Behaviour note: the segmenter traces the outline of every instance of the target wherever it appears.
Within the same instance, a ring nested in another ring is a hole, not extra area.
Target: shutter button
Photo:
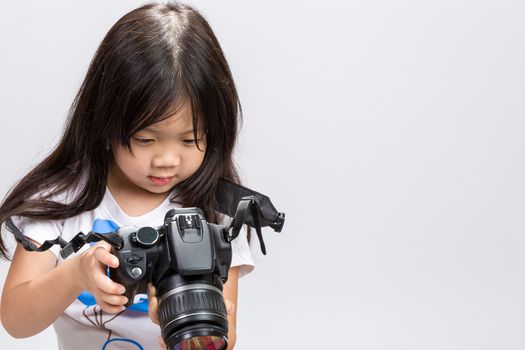
[[[140,277],[142,273],[142,269],[138,267],[136,267],[131,270],[131,275],[135,278],[136,278]]]

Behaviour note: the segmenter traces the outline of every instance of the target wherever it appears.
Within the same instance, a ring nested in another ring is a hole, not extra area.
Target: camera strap
[[[262,253],[266,256],[266,250],[262,234],[261,227],[269,226],[277,232],[281,231],[284,224],[285,214],[277,211],[268,197],[262,194],[225,179],[220,179],[217,193],[218,211],[233,218],[231,225],[232,233],[227,235],[230,242],[238,236],[243,225],[245,224],[253,227],[256,231]],[[60,254],[63,259],[80,250],[85,244],[97,242],[102,240],[108,243],[116,249],[120,249],[123,245],[122,239],[119,234],[115,232],[101,233],[91,231],[86,234],[80,232],[76,235],[68,242],[59,236],[55,239],[51,240],[46,240],[40,247],[36,247],[14,224],[10,217],[6,221],[6,228],[14,235],[17,242],[21,243],[25,250],[40,252],[48,250],[54,245],[58,245],[61,247]]]
[[[71,254],[76,252],[87,243],[92,243],[101,241],[101,240],[106,242],[116,249],[121,249],[124,244],[121,237],[118,233],[114,232],[106,234],[102,234],[91,231],[86,234],[79,232],[66,246],[61,249],[60,253],[63,259],[66,259]]]
[[[91,231],[86,234],[80,232],[76,235],[68,242],[59,236],[55,239],[51,240],[46,240],[40,247],[36,247],[33,242],[24,235],[13,222],[11,218],[6,219],[6,227],[15,237],[16,241],[23,245],[24,250],[40,252],[48,250],[54,245],[58,245],[61,247],[60,254],[63,259],[65,259],[73,253],[75,253],[82,248],[85,244],[97,242],[102,240],[108,243],[117,249],[120,249],[123,245],[122,239],[119,234],[115,233],[102,234]]]
[[[249,205],[256,205],[256,208],[247,208],[243,214],[242,222],[254,228],[257,226],[262,227],[270,226],[275,232],[281,232],[285,219],[285,214],[277,211],[270,199],[265,195],[226,179],[222,178],[219,182],[216,196],[217,200],[217,210],[221,213],[233,218],[237,216],[239,212],[239,204],[246,198],[252,198],[255,202]],[[247,203],[242,205],[248,205]]]
[[[252,221],[251,225],[256,231],[262,253],[266,256],[266,250],[262,234],[260,222],[261,213],[260,212],[259,202],[256,196],[246,196],[239,201],[235,215],[230,227],[232,231],[229,237],[229,241],[231,241],[236,238],[237,238],[243,225],[246,223],[248,218],[251,217]]]
[[[7,230],[13,234],[17,242],[21,243],[25,250],[30,251],[35,251],[40,252],[45,251],[49,249],[54,245],[58,244],[62,247],[66,246],[69,243],[63,239],[63,238],[59,236],[53,240],[46,240],[40,247],[36,247],[14,224],[11,218],[8,218],[5,223]]]

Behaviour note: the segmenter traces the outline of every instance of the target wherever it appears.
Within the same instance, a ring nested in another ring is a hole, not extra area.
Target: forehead
[[[166,113],[162,120],[148,126],[141,130],[154,132],[173,131],[184,132],[193,130],[193,118],[191,106],[189,103],[186,103],[181,106],[177,108],[172,109]]]

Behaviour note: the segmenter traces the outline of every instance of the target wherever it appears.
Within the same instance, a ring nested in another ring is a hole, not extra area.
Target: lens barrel
[[[158,287],[159,307],[159,317],[162,336],[168,348],[175,350],[222,350],[227,348],[228,323],[225,304],[222,292],[222,282],[212,277],[210,281],[205,278],[192,279],[190,280],[179,275],[172,275],[162,280]]]

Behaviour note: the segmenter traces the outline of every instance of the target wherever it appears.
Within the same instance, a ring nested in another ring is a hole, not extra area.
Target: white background
[[[525,212],[525,3],[521,1],[414,0],[320,1],[230,1],[192,1],[207,17],[221,43],[234,74],[244,111],[244,121],[237,158],[245,184],[270,196],[277,207],[288,215],[283,234],[266,231],[268,256],[256,255],[257,270],[240,281],[237,350],[282,349],[525,349],[525,323]],[[3,2],[0,13],[0,64],[1,166],[0,190],[2,195],[53,147],[58,139],[69,106],[103,35],[120,16],[143,2],[110,0],[82,1],[31,1]],[[18,341],[0,330],[2,349],[56,348],[53,330],[48,330],[32,338]],[[8,263],[1,263],[2,282]]]

